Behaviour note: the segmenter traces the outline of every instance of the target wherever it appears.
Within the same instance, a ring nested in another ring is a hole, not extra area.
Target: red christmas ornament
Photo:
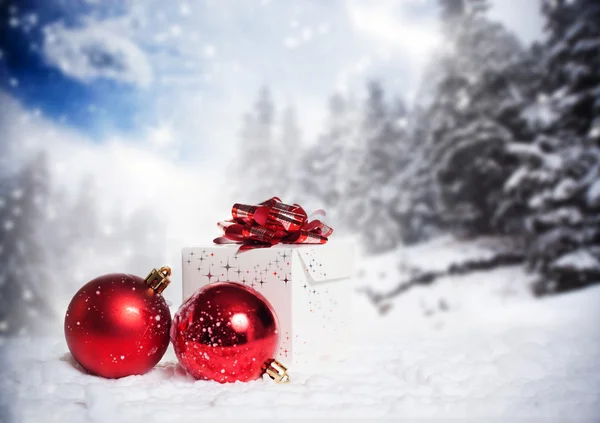
[[[76,361],[89,373],[108,378],[118,378],[126,376],[146,373],[158,363],[164,354],[169,344],[170,312],[166,302],[161,293],[169,283],[170,268],[164,267],[159,270],[154,269],[145,280],[136,276],[125,274],[110,274],[99,277],[87,283],[75,295],[68,307],[66,314],[64,328],[68,348]]]
[[[274,369],[280,372],[272,363],[279,342],[278,323],[275,312],[269,302],[259,292],[237,283],[222,282],[203,286],[183,304],[175,315],[171,329],[171,340],[179,361],[186,371],[197,379],[212,380],[219,382],[249,381],[259,378],[269,368],[268,374],[275,379],[271,373]]]

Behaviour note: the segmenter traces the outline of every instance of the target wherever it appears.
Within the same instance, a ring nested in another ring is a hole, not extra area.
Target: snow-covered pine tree
[[[86,282],[100,275],[113,272],[124,272],[144,276],[153,268],[163,265],[167,257],[166,232],[164,222],[159,219],[151,207],[136,208],[131,214],[127,214],[118,206],[110,211],[101,205],[101,197],[97,186],[91,176],[83,179],[73,196],[64,195],[53,192],[49,201],[51,220],[40,235],[48,262],[61,271],[54,272],[52,276],[59,279],[54,289],[52,301],[59,309],[66,306],[76,291]]]
[[[407,113],[404,103],[400,100],[391,105],[386,101],[383,89],[377,81],[368,83],[366,100],[363,111],[363,120],[360,128],[361,154],[354,172],[350,174],[343,204],[345,213],[345,221],[360,231],[366,251],[373,253],[380,253],[394,248],[400,241],[400,227],[392,212],[392,204],[398,190],[394,183],[397,175],[406,165],[408,160],[405,149],[405,132]]]
[[[427,117],[429,110],[421,105],[417,104],[410,114],[407,124],[407,135],[404,144],[406,148],[405,156],[407,160],[405,166],[399,169],[394,181],[395,195],[390,202],[390,213],[399,224],[401,228],[400,234],[402,242],[406,244],[412,244],[431,237],[438,233],[440,228],[439,218],[435,208],[437,187],[428,160],[432,146],[428,141],[428,133],[429,121]]]
[[[330,215],[331,223],[336,225],[336,230],[342,229],[340,220],[342,201],[346,191],[348,178],[355,170],[351,163],[358,158],[355,146],[356,141],[357,109],[354,101],[339,94],[334,94],[329,101],[329,115],[325,130],[319,137],[316,143],[306,149],[302,162],[302,172],[299,183],[303,191],[311,194],[319,207],[324,207]]]
[[[295,196],[297,188],[296,184],[300,177],[301,167],[301,150],[302,146],[301,137],[301,133],[297,121],[296,109],[290,105],[282,112],[281,125],[279,135],[278,150],[278,154],[277,158],[279,171],[278,180],[280,187],[276,194],[287,202],[288,196]]]
[[[253,109],[244,116],[243,127],[240,136],[240,141],[236,160],[235,171],[231,176],[234,187],[235,200],[241,202],[255,203],[276,195],[281,183],[278,177],[279,166],[278,159],[280,155],[280,146],[275,143],[273,135],[273,130],[275,115],[273,101],[268,87],[263,87],[260,91]]]
[[[519,112],[530,101],[527,86],[533,78],[521,66],[528,58],[515,36],[501,25],[486,18],[487,1],[481,0],[440,0],[443,20],[444,43],[424,77],[424,84],[417,102],[412,135],[416,162],[407,174],[401,185],[412,191],[404,201],[411,204],[408,215],[401,204],[399,208],[404,217],[405,236],[412,240],[419,237],[412,228],[418,228],[421,222],[428,222],[429,232],[435,232],[435,226],[461,234],[473,235],[497,231],[499,226],[495,215],[502,193],[502,185],[514,169],[515,161],[506,151],[507,144],[524,136],[523,129],[526,125]]]
[[[46,241],[46,251],[50,262],[61,270],[60,284],[56,285],[56,294],[63,303],[59,305],[67,307],[65,302],[69,301],[76,290],[85,282],[95,276],[95,273],[86,271],[89,267],[89,263],[100,263],[99,257],[96,255],[100,233],[99,216],[97,199],[98,193],[93,179],[89,176],[82,179],[74,199],[70,198],[65,192],[53,192],[50,201],[50,218],[51,224],[45,228],[43,236]]]
[[[52,275],[48,274],[48,265],[45,253],[45,244],[40,235],[47,216],[47,202],[50,190],[46,155],[42,153],[29,162],[13,177],[2,181],[0,200],[0,255],[2,264],[0,268],[0,335],[11,335],[35,332],[43,327],[43,322],[54,313],[48,301],[53,296]]]
[[[520,158],[520,165],[505,186],[511,197],[514,205],[521,208],[527,216],[527,227],[530,237],[529,266],[543,275],[534,288],[540,294],[572,289],[600,281],[600,119],[600,3],[592,0],[556,1],[543,1],[543,12],[546,18],[548,38],[544,46],[544,65],[546,72],[537,108],[543,110],[537,123],[542,130],[532,146],[514,145],[510,147]]]
[[[597,144],[600,139],[600,67],[600,4],[593,0],[574,0],[570,1],[560,0],[553,1],[545,0],[543,4],[543,11],[547,18],[548,48],[546,60],[547,80],[556,113],[562,118],[556,121],[555,130],[568,131],[586,137],[590,144]]]

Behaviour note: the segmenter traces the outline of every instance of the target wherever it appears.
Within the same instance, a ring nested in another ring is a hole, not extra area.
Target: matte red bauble
[[[171,338],[178,360],[185,370],[196,378],[221,382],[249,381],[259,378],[264,372],[270,361],[275,355],[279,340],[277,317],[271,305],[260,293],[239,283],[221,282],[203,286],[183,304],[175,315],[171,329]]]
[[[170,268],[164,267],[159,270],[154,269],[146,279],[126,274],[110,274],[99,277],[87,283],[75,295],[68,307],[66,314],[64,328],[68,348],[76,361],[89,373],[108,378],[117,378],[145,373],[155,366],[163,356],[169,344],[170,312],[166,302],[161,293],[169,282]]]

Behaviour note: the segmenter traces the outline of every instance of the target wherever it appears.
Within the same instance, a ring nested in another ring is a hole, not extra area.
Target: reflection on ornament
[[[226,282],[209,284],[200,289],[186,301],[175,315],[171,330],[171,339],[179,361],[186,371],[198,379],[213,380],[220,382],[250,381],[259,378],[266,370],[265,364],[274,357],[279,342],[278,323],[273,308],[263,296],[254,290],[241,284]]]
[[[237,332],[242,332],[247,330],[248,326],[248,319],[246,315],[242,313],[235,313],[231,318],[231,325],[233,329]]]
[[[109,378],[118,378],[130,375],[145,373],[157,364],[164,354],[169,343],[170,312],[165,300],[160,293],[169,283],[170,268],[164,267],[159,270],[153,270],[145,280],[136,276],[125,274],[110,274],[99,277],[87,283],[76,293],[67,309],[64,326],[65,336],[68,347],[75,360],[89,373]]]

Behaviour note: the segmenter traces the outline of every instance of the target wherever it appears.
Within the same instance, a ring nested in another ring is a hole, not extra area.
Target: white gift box
[[[212,246],[182,249],[183,271],[183,301],[204,285],[221,281],[237,282],[256,289],[272,304],[279,320],[280,340],[277,359],[290,368],[313,367],[346,357],[351,329],[351,301],[352,289],[351,280],[354,264],[354,249],[352,242],[329,242],[322,245],[282,245],[239,252],[239,244]]]

